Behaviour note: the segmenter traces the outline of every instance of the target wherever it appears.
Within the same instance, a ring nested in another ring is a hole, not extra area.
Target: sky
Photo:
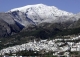
[[[39,4],[41,3],[49,6],[54,6],[62,10],[64,10],[68,12],[77,13],[79,13],[80,11],[80,0],[0,0],[0,12],[6,12],[14,8],[16,8],[28,5]]]

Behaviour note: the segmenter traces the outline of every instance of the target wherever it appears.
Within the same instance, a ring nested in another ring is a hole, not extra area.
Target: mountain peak
[[[54,6],[48,6],[44,4],[41,3],[41,4],[28,5],[21,7],[10,10],[11,12],[16,11],[17,11],[17,10],[25,13],[29,11],[30,9],[30,11],[34,11],[37,12],[35,13],[40,12],[48,14],[50,12],[54,14],[55,15],[60,15],[58,16],[67,15],[71,15],[73,14],[62,10],[61,10]]]
[[[63,18],[65,20],[62,20],[63,15],[64,16],[69,17],[67,16],[71,16],[74,14],[72,13],[61,10],[54,6],[48,6],[44,4],[35,4],[33,5],[28,5],[21,7],[10,10],[9,12],[13,12],[14,14],[13,15],[17,16],[18,19],[15,19],[18,20],[18,21],[18,22],[22,23],[22,21],[19,21],[18,18],[19,20],[18,16],[19,18],[19,15],[21,20],[23,20],[22,15],[23,17],[23,13],[25,17],[26,16],[25,18],[27,18],[29,21],[32,20],[30,21],[36,24],[42,23],[45,22],[50,22],[48,23],[55,22],[59,22],[63,21],[61,22],[68,20]],[[61,16],[61,21],[60,19]],[[26,20],[27,19],[25,19],[25,20]],[[24,25],[24,22],[23,23]],[[26,25],[26,24],[25,23],[25,25]]]
[[[48,5],[46,5],[41,3],[39,4],[28,5],[21,7],[12,9],[9,11],[16,11],[17,10],[22,11],[28,9],[26,8],[38,7],[43,7]]]
[[[39,4],[35,4],[33,5],[41,6],[45,6],[47,5],[41,3]]]

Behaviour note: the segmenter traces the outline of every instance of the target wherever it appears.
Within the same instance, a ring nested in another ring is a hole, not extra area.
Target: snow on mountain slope
[[[31,20],[32,20],[33,23],[38,24],[42,23],[43,22],[51,22],[49,23],[54,22],[62,22],[67,20],[72,16],[75,14],[64,11],[60,10],[57,8],[53,6],[49,6],[42,4],[37,4],[33,5],[29,5],[22,7],[13,9],[7,12],[11,12],[18,11],[23,12],[26,16],[27,17]],[[62,17],[62,16],[66,16],[68,18],[64,19],[64,17],[62,20],[58,17]]]
[[[10,13],[14,18],[15,21],[20,24],[24,26],[28,26],[29,25],[34,24],[34,22],[26,16],[23,12],[17,11],[12,11],[14,12],[10,12]]]
[[[39,14],[41,15],[46,13],[49,14],[53,14],[59,16],[67,15],[71,15],[73,14],[65,11],[60,10],[57,8],[53,6],[49,6],[42,4],[36,4],[34,5],[28,5],[23,7],[17,8],[11,10],[9,11],[14,11],[18,10],[22,12],[27,13],[29,11],[34,11]]]

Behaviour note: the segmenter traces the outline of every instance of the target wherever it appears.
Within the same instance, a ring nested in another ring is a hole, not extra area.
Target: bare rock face
[[[13,18],[10,14],[6,13],[0,13],[0,38],[1,36],[4,37],[12,34],[13,31],[14,33],[18,32],[22,29],[21,26],[21,25],[14,21],[14,16]]]
[[[7,23],[2,20],[0,20],[0,36],[6,36],[10,34],[11,32],[11,30],[8,24],[9,23]]]

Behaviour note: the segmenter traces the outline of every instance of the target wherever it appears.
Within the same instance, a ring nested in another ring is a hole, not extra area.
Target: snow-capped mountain
[[[45,14],[46,15],[51,14],[53,14],[57,16],[70,15],[71,15],[73,14],[65,11],[63,11],[58,9],[57,7],[53,6],[49,6],[42,4],[37,4],[33,5],[28,5],[23,7],[17,8],[10,10],[11,12],[14,11],[18,11],[16,10],[26,13],[30,13],[28,14],[32,13],[31,14],[35,12],[36,13],[40,15]],[[28,12],[31,11],[33,12]],[[47,13],[48,14],[46,14],[46,13]]]
[[[78,25],[78,27],[80,27],[79,25],[79,21],[77,22],[77,20],[79,20],[80,19],[80,14],[73,14],[74,13],[66,12],[66,11],[64,11],[57,8],[57,7],[54,6],[48,6],[43,4],[27,5],[27,6],[19,7],[19,8],[12,9],[9,11],[3,14],[3,13],[0,13],[0,22],[1,22],[1,26],[0,26],[1,28],[4,28],[4,26],[6,27],[4,31],[3,29],[0,29],[2,31],[0,35],[2,36],[2,35],[4,36],[12,33],[18,31],[18,32],[21,31],[25,27],[28,28],[29,26],[32,27],[32,26],[38,26],[39,27],[39,26],[45,25],[46,23],[51,23],[49,25],[54,24],[54,23],[59,23],[59,24],[55,24],[55,27],[57,25],[60,28],[62,26],[62,28],[65,28],[66,27],[68,28],[70,27],[70,28],[73,28],[75,26],[76,27],[76,25]],[[7,27],[5,26],[7,22],[7,26],[9,26],[10,29],[10,31],[9,31],[10,33],[7,33],[8,30]],[[76,21],[76,23],[75,23],[76,25],[74,25],[74,22]],[[5,25],[3,26],[3,22],[5,23]],[[5,32],[2,34],[2,32]],[[45,26],[48,27],[48,26]],[[4,21],[2,22],[2,21]],[[60,25],[61,24],[61,26]],[[13,25],[15,25],[13,26]],[[7,31],[6,31],[7,30]],[[6,32],[5,31],[6,31]],[[10,32],[11,31],[11,32]]]
[[[53,22],[54,23],[54,22],[64,22],[64,21],[68,21],[74,15],[73,13],[69,13],[69,12],[64,11],[57,8],[57,7],[54,6],[48,6],[43,4],[27,5],[27,6],[24,6],[19,8],[12,9],[10,11],[8,11],[9,13],[14,13],[12,14],[14,17],[17,17],[14,20],[25,26],[27,26],[27,25],[30,22],[30,24],[34,24],[34,25],[40,24],[40,23],[43,23],[43,22],[49,22],[49,23],[52,23]],[[23,16],[25,16],[23,17]],[[24,15],[23,15],[24,14]],[[15,15],[15,16],[14,15]],[[73,21],[74,21],[74,20]]]

